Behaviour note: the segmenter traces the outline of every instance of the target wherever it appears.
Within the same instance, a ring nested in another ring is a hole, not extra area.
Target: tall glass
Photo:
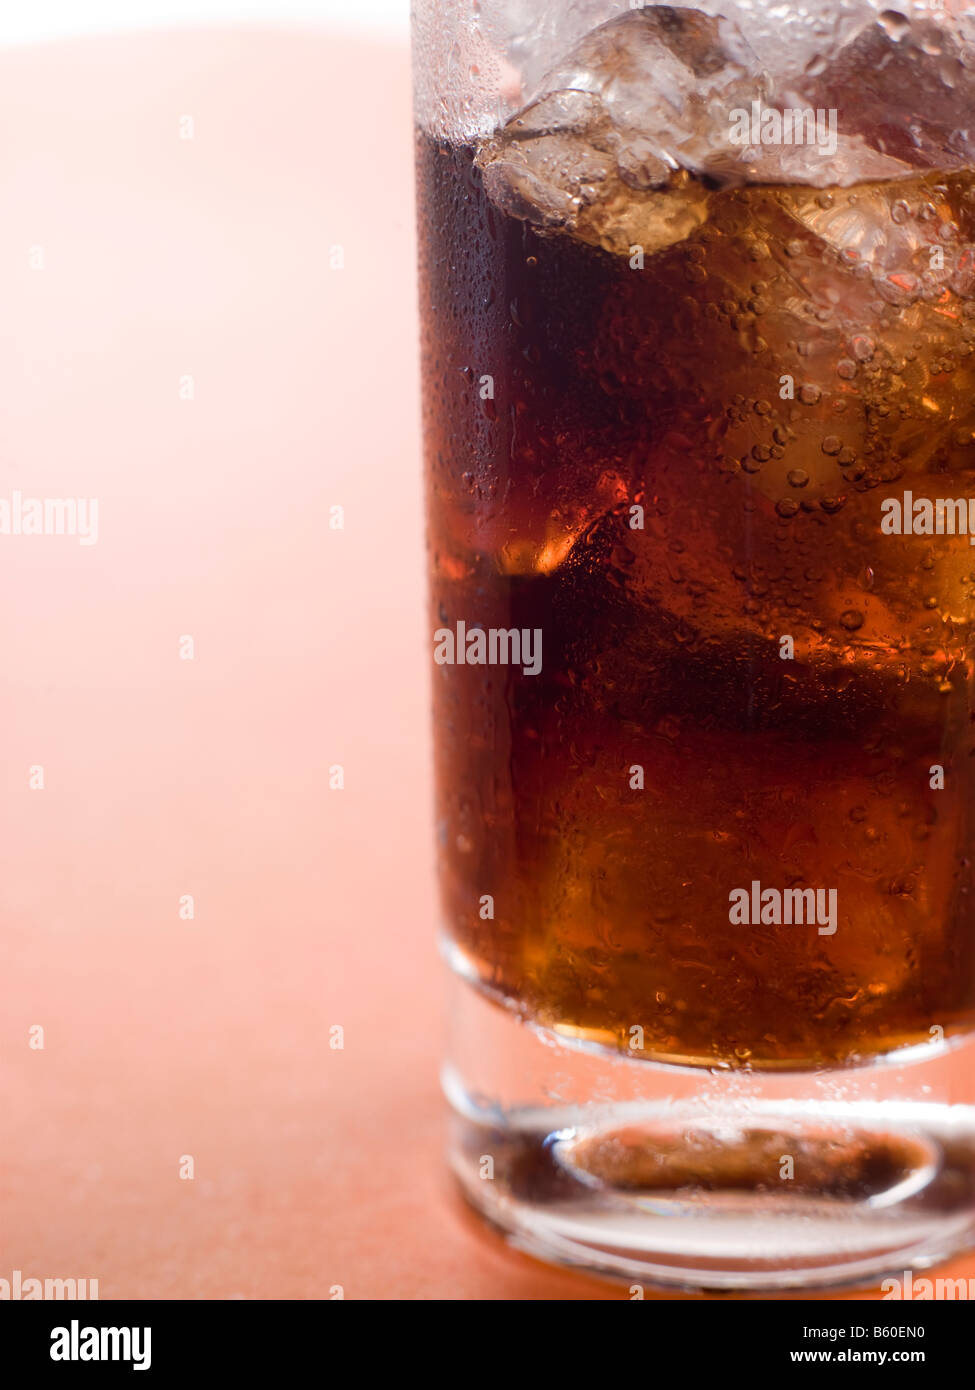
[[[975,1230],[975,926],[973,922],[975,463],[975,5],[733,4],[634,7],[602,0],[414,0],[420,286],[438,812],[445,952],[452,979],[452,1037],[445,1072],[453,1167],[470,1201],[535,1253],[633,1279],[720,1289],[844,1284],[928,1265],[972,1241]]]

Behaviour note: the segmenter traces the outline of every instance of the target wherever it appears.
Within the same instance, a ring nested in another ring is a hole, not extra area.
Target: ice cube
[[[686,147],[697,147],[711,132],[717,103],[720,124],[727,129],[727,111],[765,97],[767,84],[759,62],[737,27],[724,18],[708,16],[699,10],[660,5],[633,10],[596,28],[563,61],[545,76],[541,85],[543,93],[565,88],[598,96],[615,128],[653,141],[670,154],[672,165],[689,167],[679,154]]]
[[[814,188],[843,187],[866,181],[881,181],[906,177],[913,171],[908,164],[873,149],[860,135],[850,136],[838,131],[835,137],[835,149],[827,149],[815,143],[748,146],[744,150],[737,146],[715,149],[704,170],[713,181],[729,184],[736,183],[806,185]],[[779,102],[772,108],[780,112],[797,109]]]
[[[579,206],[594,196],[593,190],[615,169],[615,137],[601,102],[592,94],[570,90],[552,92],[528,106],[509,122],[499,140],[490,143],[479,155],[486,190],[492,200],[511,215],[546,228],[574,223]]]
[[[801,104],[837,110],[840,130],[847,136],[859,135],[875,150],[913,167],[955,170],[975,164],[975,46],[961,35],[960,26],[946,16],[911,19],[887,9],[880,17],[865,26],[830,59],[810,64],[811,73],[794,84]]]
[[[706,219],[705,199],[687,192],[685,171],[706,172],[712,163],[731,166],[743,153],[730,145],[731,110],[764,97],[767,84],[755,57],[735,25],[693,9],[652,6],[624,14],[592,31],[540,83],[532,99],[478,155],[489,197],[510,214],[546,228],[564,227],[591,242],[625,254],[634,243],[651,253],[686,237]]]
[[[548,229],[563,228],[603,248],[628,255],[633,245],[653,253],[686,238],[708,218],[704,199],[686,190],[686,173],[712,184],[799,183],[817,187],[909,175],[911,167],[853,134],[817,126],[814,111],[803,122],[792,116],[780,143],[764,144],[756,121],[764,111],[784,109],[772,104],[772,83],[738,28],[728,20],[688,8],[649,6],[615,18],[590,32],[541,80],[529,102],[478,155],[489,197],[510,214]],[[742,116],[755,143],[742,144]]]
[[[627,256],[635,243],[650,254],[687,237],[707,219],[705,190],[687,188],[687,177],[660,143],[637,134],[625,141],[613,125],[598,95],[567,89],[547,94],[515,116],[497,138],[481,147],[477,157],[489,198],[508,214],[544,229],[566,228],[582,239]]]
[[[971,295],[971,271],[975,262],[974,230],[967,179],[956,174],[928,176],[866,184],[821,197],[812,189],[793,188],[781,195],[787,211],[839,257],[812,267],[821,278],[832,268],[850,272],[856,277],[843,292],[840,317],[851,311],[862,316],[868,307],[864,297],[903,309],[921,299],[933,303],[942,300],[946,287],[965,298]]]

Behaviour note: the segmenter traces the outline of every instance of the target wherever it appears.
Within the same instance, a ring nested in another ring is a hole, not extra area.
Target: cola
[[[424,417],[434,670],[438,818],[445,927],[453,965],[492,999],[559,1037],[653,1061],[799,1069],[856,1062],[969,1030],[975,1015],[975,934],[972,909],[974,541],[965,528],[967,497],[975,491],[975,185],[969,152],[938,108],[909,150],[896,123],[877,121],[870,69],[846,123],[840,106],[831,148],[734,145],[735,112],[778,111],[781,140],[784,108],[727,22],[657,6],[606,24],[543,79],[537,94],[498,130],[457,141],[417,133]],[[538,634],[539,669],[490,658],[516,635]],[[826,74],[794,103],[838,101]],[[646,84],[668,73],[670,106],[661,117]],[[872,49],[860,35],[836,70]]]

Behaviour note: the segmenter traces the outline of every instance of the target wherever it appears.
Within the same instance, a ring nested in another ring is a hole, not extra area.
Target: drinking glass
[[[972,624],[975,613],[975,83],[975,6],[731,3],[634,7],[605,0],[413,0],[424,434],[442,925],[451,996],[451,1037],[444,1072],[452,1166],[467,1198],[525,1249],[632,1281],[726,1290],[846,1284],[927,1265],[972,1242],[975,1205]]]

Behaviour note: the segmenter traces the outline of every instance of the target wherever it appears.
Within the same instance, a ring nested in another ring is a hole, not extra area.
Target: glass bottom
[[[872,1283],[929,1266],[975,1243],[975,1105],[975,1039],[856,1069],[788,1074],[672,1067],[574,1048],[545,1030],[528,1026],[453,976],[451,1045],[443,1083],[451,1111],[450,1162],[467,1199],[517,1246],[538,1257],[639,1284],[696,1289],[772,1291]]]

